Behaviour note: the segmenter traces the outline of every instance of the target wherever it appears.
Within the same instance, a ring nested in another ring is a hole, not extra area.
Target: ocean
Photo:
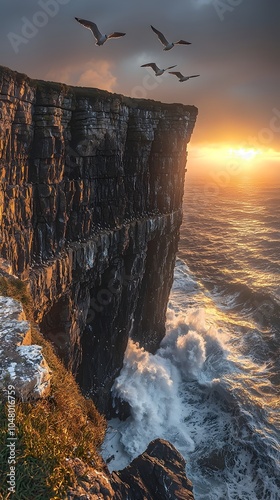
[[[187,460],[186,472],[193,483],[195,500],[280,500],[280,218],[280,185],[248,182],[212,189],[204,181],[187,180],[184,202],[184,213],[179,250],[167,314],[166,334],[156,354],[150,354],[129,341],[122,372],[113,386],[113,393],[131,405],[131,415],[126,421],[110,420],[103,448],[103,457],[107,459],[110,470],[121,469],[144,450],[151,440],[158,437],[171,441]]]

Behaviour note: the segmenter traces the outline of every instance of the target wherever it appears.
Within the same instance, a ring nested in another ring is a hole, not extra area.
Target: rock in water
[[[185,461],[181,454],[167,441],[160,439],[156,439],[150,443],[145,452],[136,458],[129,466],[122,470],[117,472],[113,472],[111,477],[105,465],[103,471],[97,471],[85,465],[77,458],[72,462],[77,480],[77,486],[68,491],[67,500],[194,500],[192,492],[192,485],[186,476],[185,469]]]
[[[134,460],[130,465],[121,471],[112,473],[112,485],[115,491],[115,499],[118,500],[166,500],[193,500],[192,486],[185,473],[185,461],[181,454],[168,441],[157,439],[150,443],[145,452]]]

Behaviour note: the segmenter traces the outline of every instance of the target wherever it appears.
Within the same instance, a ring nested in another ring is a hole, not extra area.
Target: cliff
[[[43,395],[48,397],[30,406],[18,403],[18,422],[22,439],[22,461],[17,465],[27,497],[32,497],[35,485],[26,481],[34,467],[34,455],[44,474],[40,478],[43,498],[50,497],[59,483],[62,492],[66,480],[74,479],[75,484],[66,498],[109,498],[192,499],[191,486],[185,475],[185,461],[170,443],[159,440],[151,443],[146,451],[124,470],[110,474],[97,452],[105,431],[104,420],[81,394],[66,368],[72,372],[85,395],[91,397],[101,412],[110,415],[114,412],[109,391],[121,368],[128,338],[132,337],[148,350],[154,353],[165,333],[165,315],[172,279],[181,221],[186,159],[186,146],[191,136],[197,113],[196,107],[133,99],[95,89],[75,88],[61,84],[31,80],[26,76],[0,66],[0,251],[2,269],[1,293],[9,297],[9,286],[18,301],[17,289],[22,289],[32,307],[31,322],[35,319],[46,340],[27,321],[20,304],[10,298],[0,298],[2,353],[1,373],[5,380],[5,370],[16,383],[16,395],[22,400]],[[10,272],[21,279],[9,283]],[[65,366],[54,356],[49,340]],[[37,437],[36,454],[32,442],[34,433]],[[34,331],[31,343],[30,327]],[[1,426],[1,438],[6,439]]]
[[[185,461],[178,451],[167,441],[157,439],[148,446],[147,450],[138,457],[127,467],[121,471],[110,473],[99,452],[106,430],[105,419],[97,411],[92,401],[83,397],[73,377],[54,353],[52,345],[42,337],[32,319],[32,301],[25,284],[15,278],[11,278],[0,260],[0,291],[6,295],[0,298],[0,338],[1,342],[0,357],[0,447],[2,451],[0,459],[0,498],[7,499],[12,492],[14,500],[29,499],[94,500],[141,499],[160,500],[175,499],[193,500],[192,486],[185,473]],[[12,298],[9,296],[16,296],[24,305]]]
[[[191,136],[197,113],[196,107],[133,99],[95,89],[76,88],[60,84],[33,80],[0,66],[0,166],[1,170],[0,203],[0,255],[12,265],[12,272],[29,284],[34,303],[35,317],[45,337],[51,340],[64,363],[74,374],[84,392],[92,397],[101,411],[110,414],[110,388],[121,367],[129,335],[150,351],[155,351],[164,334],[165,314],[171,284],[181,222],[186,158],[186,145]]]

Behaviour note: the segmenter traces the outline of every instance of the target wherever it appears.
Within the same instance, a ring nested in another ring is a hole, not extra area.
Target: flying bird
[[[168,42],[168,41],[163,34],[151,25],[152,30],[156,33],[160,41],[164,46],[164,50],[166,51],[171,49],[177,44],[188,45],[192,43],[182,40],[180,40],[176,42]]]
[[[87,29],[91,30],[92,33],[96,40],[96,45],[100,46],[104,44],[108,39],[114,38],[118,38],[123,36],[127,33],[115,32],[111,33],[110,35],[104,34],[101,33],[98,28],[96,24],[90,21],[75,17],[76,20]]]
[[[169,72],[170,74],[174,74],[179,80],[179,82],[183,82],[189,80],[187,79],[194,78],[199,76],[201,75],[195,75],[185,76],[181,74],[183,73],[177,72]]]
[[[143,67],[151,67],[154,71],[156,76],[161,76],[163,73],[169,69],[176,67],[176,65],[174,65],[164,69],[160,69],[155,63],[151,62],[140,66]]]

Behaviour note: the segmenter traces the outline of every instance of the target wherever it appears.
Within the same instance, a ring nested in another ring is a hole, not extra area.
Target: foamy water
[[[225,290],[231,279],[221,281],[212,273],[206,274],[207,264],[200,255],[205,281],[198,279],[182,259],[177,262],[166,322],[166,336],[156,354],[149,354],[131,341],[128,346],[122,372],[114,384],[113,394],[128,402],[131,408],[131,415],[126,421],[110,420],[103,451],[104,459],[110,459],[109,466],[111,470],[121,469],[146,448],[151,440],[158,437],[171,441],[187,460],[187,474],[193,482],[196,500],[280,500],[280,465],[279,432],[280,428],[278,378],[274,356],[277,343],[277,312],[276,307],[268,309],[272,302],[266,298],[266,306],[261,315],[259,309],[251,307],[251,288],[245,289],[241,282],[239,288]],[[260,298],[254,294],[253,305]],[[207,259],[209,264],[210,253],[207,249]],[[240,304],[240,296],[243,292],[244,296]],[[211,278],[211,287],[207,286]]]

